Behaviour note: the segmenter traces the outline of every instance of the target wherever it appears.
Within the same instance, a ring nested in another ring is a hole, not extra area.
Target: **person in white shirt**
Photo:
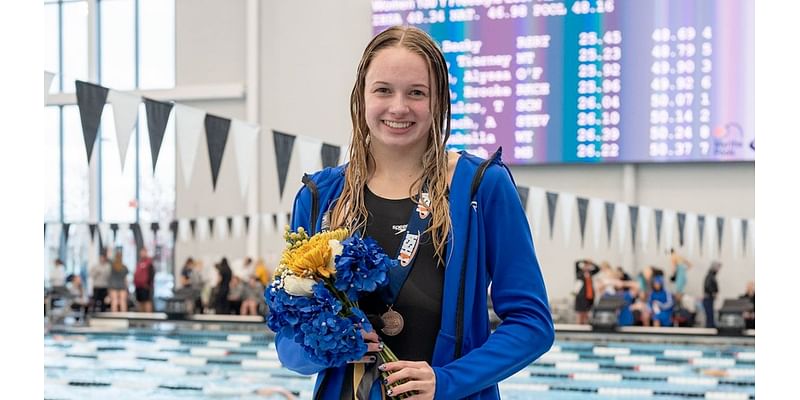
[[[54,266],[49,275],[51,288],[64,287],[66,286],[66,272],[64,264],[61,259],[56,259],[54,262]]]
[[[89,272],[92,286],[92,298],[91,303],[93,312],[95,311],[99,305],[101,311],[105,312],[107,308],[105,300],[108,295],[108,290],[110,282],[111,270],[111,263],[109,262],[107,254],[103,250],[99,257],[99,261],[91,267]]]

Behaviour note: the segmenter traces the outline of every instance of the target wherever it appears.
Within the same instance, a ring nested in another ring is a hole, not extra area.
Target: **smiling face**
[[[402,47],[390,47],[379,51],[372,61],[366,74],[364,85],[365,117],[370,136],[370,145],[375,148],[421,155],[425,151],[432,124],[432,117],[430,109],[431,93],[428,67],[423,57]]]

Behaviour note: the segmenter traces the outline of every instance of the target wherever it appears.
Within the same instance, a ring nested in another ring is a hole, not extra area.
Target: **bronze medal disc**
[[[381,315],[381,319],[385,325],[381,330],[383,333],[389,336],[395,336],[403,330],[404,322],[403,318],[401,314],[391,309],[390,308],[387,312]]]

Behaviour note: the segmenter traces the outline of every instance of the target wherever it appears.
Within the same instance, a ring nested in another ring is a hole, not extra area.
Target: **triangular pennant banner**
[[[181,164],[184,180],[186,187],[190,185],[194,165],[202,131],[205,117],[205,112],[201,110],[180,104],[175,104],[175,116],[177,143],[178,150],[180,154]]]
[[[665,210],[663,216],[663,224],[664,236],[663,234],[665,249],[673,248],[674,226],[675,225],[676,213],[671,210]]]
[[[748,220],[746,219],[742,219],[742,238],[743,256],[747,254],[747,247],[748,227]]]
[[[231,120],[209,114],[205,116],[205,123],[207,143],[212,175],[212,185],[215,190],[223,155],[227,141]]]
[[[116,223],[111,223],[109,226],[113,234],[113,243],[116,243],[117,241],[117,234],[119,229],[119,225]]]
[[[197,220],[195,219],[190,219],[189,221],[191,232],[191,237],[194,241],[196,233]]]
[[[243,198],[246,194],[250,179],[250,171],[256,171],[256,154],[258,147],[258,138],[259,126],[249,124],[239,120],[231,120],[230,132],[233,135],[241,194]]]
[[[717,232],[718,252],[721,252],[722,238],[723,235],[724,219],[723,217],[717,217],[716,220]]]
[[[276,164],[278,172],[279,184],[279,192],[280,198],[282,198],[286,181],[288,171],[295,140],[295,136],[276,131],[273,130],[273,136],[276,160]]]
[[[622,211],[620,213],[616,213],[617,222],[618,242],[620,252],[624,251],[626,235],[627,234],[628,226],[626,218],[628,218],[628,213],[624,212],[626,209],[626,204],[622,203],[616,203],[616,208],[618,208]]]
[[[705,221],[705,216],[703,215],[699,215],[697,220],[699,236],[698,235],[700,255],[701,254],[702,256],[703,248],[704,231]]]
[[[244,219],[245,229],[245,233],[248,234],[249,234],[250,220],[250,216],[245,216]]]
[[[559,195],[558,193],[546,191],[546,195],[548,211],[549,233],[550,238],[552,241],[553,231],[553,227],[555,215],[556,210],[557,202]]]
[[[693,213],[686,213],[686,217],[685,228],[686,234],[685,238],[686,242],[686,252],[688,256],[693,256],[695,236],[696,236],[696,231],[695,227],[697,222],[697,215]]]
[[[300,165],[300,170],[307,174],[318,170],[322,167],[319,155],[321,153],[322,143],[320,140],[314,138],[303,136],[298,136],[296,143],[298,149]]]
[[[544,207],[545,199],[545,192],[540,188],[532,188],[530,195],[531,209],[529,215],[533,237],[538,238],[542,227],[541,219],[542,211]]]
[[[741,236],[741,223],[742,219],[736,218],[730,218],[731,238],[731,252],[734,257],[738,257],[739,253],[739,249]]]
[[[160,228],[160,224],[157,222],[152,222],[150,225],[150,229],[153,233],[154,236],[156,236]]]
[[[90,162],[99,127],[102,114],[108,95],[108,89],[104,87],[83,81],[75,80],[76,95],[87,155],[87,163]]]
[[[686,216],[686,214],[682,212],[678,212],[677,215],[677,219],[679,232],[679,243],[680,247],[684,247],[684,231]]]
[[[226,219],[228,231],[231,232],[233,232],[233,224],[234,218],[232,217],[227,217]],[[232,234],[231,236],[233,236]]]
[[[577,197],[577,202],[579,221],[579,229],[581,240],[581,247],[584,247],[585,230],[587,213],[588,209],[588,199],[580,197]]]
[[[615,203],[611,202],[605,202],[605,207],[606,225],[607,231],[608,245],[610,248],[612,233],[613,219],[615,212]]]
[[[214,236],[214,230],[215,222],[215,218],[210,218],[208,219],[209,233],[210,233],[209,238],[213,238]]]
[[[47,104],[47,99],[49,94],[53,79],[55,75],[56,74],[46,71],[44,71],[44,103]]]
[[[132,133],[137,120],[139,107],[141,101],[141,97],[114,90],[109,90],[108,99],[112,106],[114,118],[119,155],[122,169],[124,169],[126,159],[127,151]]]
[[[151,152],[153,171],[155,171],[156,164],[171,110],[174,104],[153,100],[148,98],[144,98]]]
[[[656,239],[657,249],[660,249],[661,235],[661,229],[663,217],[663,210],[659,209],[656,209],[654,215],[655,213],[655,223]]]
[[[641,248],[645,250],[649,241],[649,226],[650,222],[651,208],[644,206],[640,206],[639,217],[641,228]]]
[[[340,156],[341,148],[337,146],[325,143],[323,143],[320,153],[323,168],[334,167],[338,165]]]
[[[629,206],[630,224],[631,230],[632,250],[636,250],[636,238],[639,210],[639,206]]]
[[[172,235],[173,247],[176,242],[177,242],[178,226],[178,221],[174,220],[170,222],[169,227],[170,232],[171,230]]]
[[[93,243],[95,240],[95,233],[97,228],[97,224],[91,223],[90,225],[89,223],[90,239]]]
[[[561,208],[562,218],[562,224],[564,236],[564,243],[567,247],[571,242],[571,233],[573,213],[573,207],[575,207],[575,195],[570,193],[561,193],[560,197],[560,201],[563,203]]]
[[[66,246],[68,242],[69,238],[70,228],[71,224],[69,223],[62,223],[62,229],[61,233],[63,240],[64,245]]]
[[[594,249],[599,249],[600,247],[602,222],[604,203],[601,199],[592,198],[589,202],[589,209],[588,214],[591,220],[593,243],[594,241]]]
[[[144,239],[142,233],[141,228],[139,223],[129,223],[129,227],[133,234],[137,249],[137,254],[144,246]]]
[[[527,211],[527,206],[529,194],[530,189],[527,187],[517,185],[516,187],[522,206],[526,213]]]

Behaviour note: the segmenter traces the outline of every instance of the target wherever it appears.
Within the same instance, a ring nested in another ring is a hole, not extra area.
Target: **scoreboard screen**
[[[452,133],[447,146],[486,156],[502,145],[505,160],[512,164],[754,161],[755,157],[754,122],[754,2],[750,0],[409,0],[373,1],[372,25],[375,34],[393,25],[419,26],[437,40],[448,62],[452,107]]]

